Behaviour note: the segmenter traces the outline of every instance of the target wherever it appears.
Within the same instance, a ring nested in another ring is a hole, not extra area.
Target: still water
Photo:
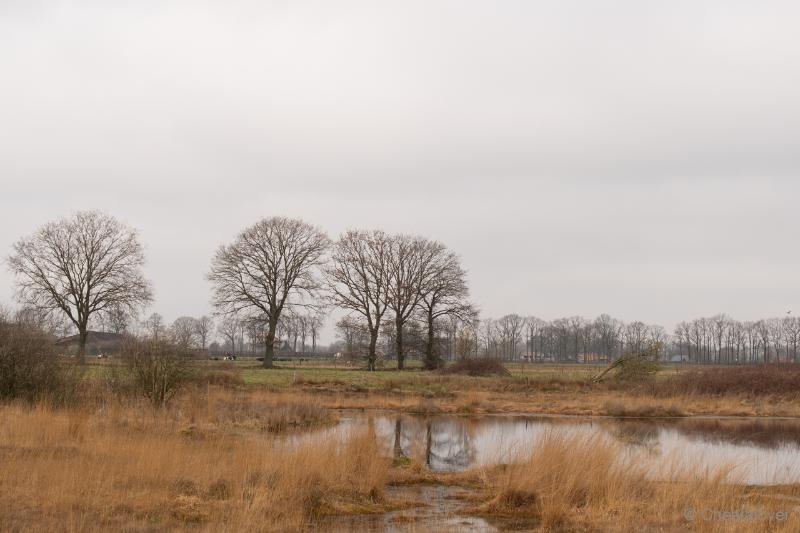
[[[427,416],[384,414],[346,414],[335,427],[292,437],[292,443],[319,442],[345,438],[354,432],[372,426],[388,454],[416,457],[434,471],[457,471],[480,465],[507,463],[529,454],[540,436],[549,431],[601,436],[619,442],[626,452],[649,465],[653,477],[660,477],[681,468],[691,470],[731,466],[731,481],[755,484],[800,483],[800,419],[757,419],[705,418],[648,420],[527,416]]]

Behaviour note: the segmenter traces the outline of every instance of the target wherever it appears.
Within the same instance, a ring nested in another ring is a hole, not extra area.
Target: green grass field
[[[450,378],[472,379],[478,382],[482,380],[546,380],[556,378],[562,380],[589,380],[604,369],[605,365],[598,364],[510,363],[504,363],[511,375],[507,377],[477,378],[469,378],[465,376],[450,376],[424,370],[420,362],[415,360],[407,362],[406,369],[402,371],[397,370],[394,361],[387,363],[384,368],[371,372],[355,366],[346,366],[329,359],[308,361],[278,361],[275,369],[263,369],[259,361],[246,359],[227,363],[240,371],[246,384],[261,384],[282,387],[301,380],[305,382],[346,384],[371,389],[377,389],[390,387],[401,388],[425,388],[434,384],[440,384]],[[700,367],[692,366],[665,365],[658,375],[663,378],[676,374],[689,368],[696,369]]]
[[[444,374],[424,370],[419,360],[407,360],[405,370],[397,370],[395,361],[386,361],[382,367],[372,373],[356,363],[350,365],[330,359],[292,360],[277,361],[273,369],[264,369],[256,358],[241,358],[236,361],[204,360],[196,363],[198,368],[209,370],[234,370],[239,374],[246,385],[263,386],[279,389],[290,387],[298,383],[319,386],[328,385],[359,390],[393,390],[424,392],[440,392],[457,385],[460,390],[471,388],[481,389],[482,385],[556,379],[563,381],[587,381],[605,368],[605,364],[545,363],[529,363],[511,362],[503,364],[510,371],[510,376],[496,377],[474,377]],[[83,368],[84,376],[91,379],[101,375],[121,363],[116,359],[92,360]],[[659,374],[659,378],[664,379],[686,370],[702,368],[694,365],[665,365]]]

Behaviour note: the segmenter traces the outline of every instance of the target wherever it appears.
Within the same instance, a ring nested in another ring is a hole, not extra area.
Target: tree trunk
[[[86,363],[86,346],[88,334],[87,328],[85,325],[79,328],[79,342],[78,359],[78,363],[82,365]]]
[[[376,367],[375,365],[376,361],[376,349],[378,334],[378,327],[370,330],[370,342],[369,347],[368,358],[367,362],[369,371],[375,371]]]
[[[274,354],[274,344],[276,329],[276,324],[269,323],[268,330],[265,339],[265,348],[263,364],[263,368],[274,368],[273,362]]]
[[[397,365],[398,370],[403,370],[404,368],[403,338],[403,322],[398,319],[395,324],[396,328],[396,336],[395,341],[396,345]]]
[[[439,362],[434,352],[435,337],[434,336],[434,321],[432,313],[429,310],[427,318],[427,323],[428,329],[427,336],[425,360],[425,369],[432,370],[439,366]]]

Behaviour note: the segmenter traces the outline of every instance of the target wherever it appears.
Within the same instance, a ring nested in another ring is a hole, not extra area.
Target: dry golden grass
[[[646,462],[635,456],[625,454],[618,444],[600,435],[591,436],[553,432],[546,433],[539,441],[528,459],[511,465],[500,474],[492,476],[491,487],[496,496],[475,510],[490,515],[531,518],[544,530],[665,531],[681,530],[690,526],[694,531],[800,531],[800,513],[792,512],[800,500],[788,494],[781,494],[781,488],[761,488],[754,490],[737,481],[731,467],[710,471],[676,463],[660,465],[657,476],[660,481],[654,481]],[[749,519],[727,519],[707,515],[712,511],[727,512],[745,511],[770,513],[789,512],[785,521],[766,518]],[[785,490],[791,494],[797,489],[790,487]]]
[[[607,415],[618,417],[644,417],[648,418],[681,417],[686,416],[686,412],[674,403],[657,403],[645,400],[633,401],[629,399],[622,400],[608,401],[603,404],[603,408]]]
[[[385,485],[439,484],[464,487],[473,512],[549,530],[623,531],[636,530],[670,531],[690,528],[697,531],[800,531],[800,512],[790,514],[787,521],[746,520],[730,521],[697,519],[690,524],[683,518],[686,509],[730,511],[793,511],[800,503],[800,486],[749,488],[733,479],[731,469],[709,471],[663,460],[656,478],[648,470],[650,463],[626,452],[622,445],[601,436],[578,436],[557,428],[540,440],[527,459],[515,463],[444,474],[429,471],[415,455],[391,461],[370,427],[346,440],[331,439],[303,445],[303,439],[286,441],[281,434],[328,426],[335,419],[326,408],[358,401],[361,407],[472,412],[506,408],[505,399],[489,391],[474,391],[443,400],[421,396],[337,395],[313,396],[301,389],[278,392],[210,387],[190,389],[165,410],[154,410],[147,404],[115,399],[71,409],[55,409],[42,405],[0,405],[0,531],[164,530],[239,531],[293,531],[323,527],[329,515],[379,513],[389,509],[410,508],[426,502],[390,501],[384,494]],[[647,404],[647,398],[626,397],[625,412]],[[403,514],[411,521],[414,512]]]
[[[528,392],[495,392],[476,389],[455,390],[446,395],[434,396],[411,392],[399,393],[385,390],[353,391],[347,388],[329,388],[322,390],[315,388],[298,387],[291,389],[281,389],[289,397],[301,402],[303,398],[312,398],[324,407],[334,409],[377,409],[415,413],[467,413],[472,414],[495,413],[540,414],[594,416],[612,414],[607,407],[621,404],[630,414],[620,416],[680,416],[703,415],[738,416],[800,417],[800,402],[793,398],[783,397],[749,397],[745,395],[704,396],[694,395],[666,397],[654,396],[645,393],[586,389],[577,391],[550,391],[532,390]]]
[[[379,455],[375,436],[367,431],[344,442],[331,442],[312,447],[304,446],[291,450],[274,444],[273,437],[264,434],[239,436],[231,433],[186,432],[185,420],[175,420],[176,413],[154,413],[127,407],[113,407],[94,414],[86,410],[53,411],[47,407],[9,406],[0,407],[0,520],[3,530],[38,531],[140,530],[196,528],[217,531],[276,531],[299,530],[327,513],[380,511],[389,462]]]

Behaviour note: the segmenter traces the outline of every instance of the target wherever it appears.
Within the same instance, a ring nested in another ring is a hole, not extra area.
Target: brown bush
[[[55,353],[51,337],[32,325],[5,321],[0,316],[0,400],[19,399],[30,401],[45,399],[59,403],[64,403],[74,396],[77,381],[76,371],[73,366],[59,362]]]
[[[482,358],[472,358],[470,359],[463,359],[455,363],[446,366],[438,371],[444,374],[459,374],[473,376],[508,376],[511,374],[500,361],[496,359]]]
[[[237,426],[261,430],[270,433],[282,433],[291,431],[309,429],[333,424],[336,420],[332,412],[312,402],[306,402],[286,401],[282,399],[266,401],[257,401],[247,398],[241,398],[229,399],[223,398],[215,403],[215,415],[217,419],[232,423]]]
[[[716,367],[683,373],[666,381],[657,383],[654,389],[654,393],[662,395],[701,394],[709,395],[744,394],[752,396],[773,395],[790,395],[794,396],[800,394],[800,364],[789,363],[733,367]]]
[[[176,347],[166,341],[151,339],[144,340],[130,339],[123,350],[122,355],[127,364],[128,375],[137,394],[147,398],[155,407],[160,407],[166,404],[191,378],[190,366],[191,362],[190,358],[180,354]]]

